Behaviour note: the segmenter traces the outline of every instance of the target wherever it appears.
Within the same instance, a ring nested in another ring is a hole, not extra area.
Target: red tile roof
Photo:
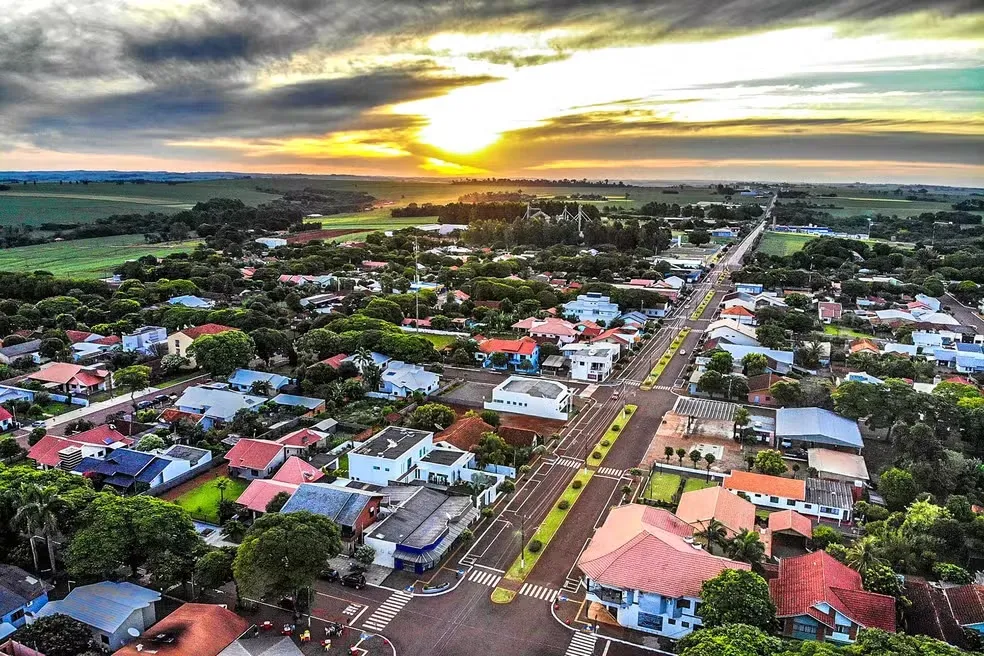
[[[731,316],[754,317],[755,313],[739,305],[736,305],[729,308],[724,309],[721,313],[722,316]]]
[[[82,432],[67,437],[73,441],[103,446],[116,442],[120,442],[127,446],[132,445],[135,440],[125,436],[108,425],[104,424]]]
[[[29,374],[28,379],[40,381],[54,383],[62,385],[67,383],[78,376],[82,370],[82,366],[74,364],[57,362],[49,365],[36,372]]]
[[[442,441],[447,442],[463,450],[470,450],[477,444],[484,433],[496,431],[494,427],[486,423],[478,416],[464,417],[458,420],[447,429],[437,435],[434,441]]]
[[[65,332],[71,343],[73,344],[86,341],[89,338],[95,334],[87,331],[71,330],[66,330]]]
[[[784,510],[771,513],[768,518],[768,527],[771,532],[785,532],[792,531],[806,538],[812,538],[812,523],[810,519],[793,510]]]
[[[513,324],[511,328],[519,330],[525,330],[534,333],[547,335],[572,337],[577,335],[578,333],[574,325],[562,319],[556,318],[538,319],[534,317],[529,317]]]
[[[861,339],[851,344],[850,351],[853,354],[862,351],[869,351],[875,353],[881,352],[877,345],[865,339]]]
[[[839,319],[842,315],[842,307],[840,303],[828,302],[820,302],[818,306],[820,319]]]
[[[945,592],[956,620],[962,626],[973,624],[984,623],[984,585],[971,584],[947,589]]]
[[[271,480],[299,485],[303,483],[315,482],[324,477],[324,474],[317,468],[296,456],[290,456],[278,470]]]
[[[5,421],[13,418],[13,416],[7,409],[0,406],[0,421]]]
[[[326,435],[307,428],[304,428],[288,434],[276,440],[280,444],[287,446],[301,447],[313,445],[326,439]]]
[[[770,372],[750,377],[746,380],[750,392],[766,390],[774,384],[778,382],[792,382],[793,379]]]
[[[213,323],[209,323],[198,326],[187,328],[181,331],[180,332],[193,340],[205,335],[213,335],[239,329]]]
[[[802,480],[785,478],[757,473],[733,470],[730,476],[724,479],[723,485],[726,489],[773,496],[804,501],[806,497],[805,492],[805,482]]]
[[[237,499],[236,503],[256,512],[262,513],[266,511],[267,504],[281,491],[292,495],[299,485],[270,479],[254,479]]]
[[[718,486],[697,490],[692,490],[681,495],[676,515],[686,523],[697,528],[704,526],[712,518],[721,522],[732,536],[746,529],[752,529],[755,525],[755,506],[750,502]]]
[[[631,279],[628,284],[632,286],[637,286],[648,287],[654,285],[657,281],[653,279]]]
[[[591,541],[579,559],[578,566],[587,576],[604,585],[637,590],[673,597],[698,597],[702,583],[726,569],[751,569],[747,564],[712,555],[688,541],[692,528],[665,510],[634,504],[629,504],[612,510],[603,526],[596,531]]]
[[[537,347],[536,341],[529,337],[524,337],[517,340],[493,339],[489,339],[480,343],[478,347],[481,352],[489,354],[497,352],[501,352],[509,354],[517,354],[527,356],[531,356]]]
[[[204,415],[196,413],[182,411],[176,408],[166,408],[161,414],[158,419],[162,422],[172,424],[182,420],[187,420],[197,424],[202,419]]]
[[[250,626],[250,622],[221,606],[209,604],[187,603],[148,629],[141,638],[114,652],[113,656],[136,656],[142,652],[137,650],[137,644],[143,644],[144,653],[153,653],[157,656],[215,656],[239,638]],[[176,636],[173,643],[152,643],[151,639],[162,632]]]
[[[780,560],[778,577],[769,582],[771,596],[777,608],[777,617],[792,617],[808,615],[828,626],[832,622],[815,607],[820,603],[826,603],[864,628],[877,628],[895,632],[895,599],[890,596],[872,593],[863,590],[860,574],[835,559],[823,550],[802,556]]]
[[[29,459],[33,460],[39,464],[56,467],[60,464],[59,451],[70,446],[77,446],[77,444],[67,439],[52,435],[45,435],[35,445],[31,447],[27,455]]]
[[[106,336],[93,340],[93,343],[103,345],[113,345],[121,343],[122,341],[121,337],[114,335]]]
[[[254,469],[266,469],[275,458],[283,451],[284,447],[276,442],[244,438],[239,440],[224,457],[229,461],[229,466],[234,467]]]
[[[343,361],[349,356],[344,353],[340,353],[321,361],[317,364],[324,364],[334,369],[338,369],[341,365]]]
[[[103,383],[109,374],[109,372],[100,370],[95,372],[85,371],[81,371],[73,377],[73,380],[87,387],[94,387]]]

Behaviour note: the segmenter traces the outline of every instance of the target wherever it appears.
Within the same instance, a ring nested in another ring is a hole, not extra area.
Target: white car
[[[679,351],[679,355],[686,355],[686,350],[684,349],[680,349]]]

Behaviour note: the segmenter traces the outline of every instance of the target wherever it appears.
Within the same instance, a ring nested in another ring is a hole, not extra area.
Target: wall
[[[227,463],[224,459],[213,457],[209,462],[202,463],[175,477],[163,484],[141,494],[149,496],[158,496],[188,481],[205,472]]]

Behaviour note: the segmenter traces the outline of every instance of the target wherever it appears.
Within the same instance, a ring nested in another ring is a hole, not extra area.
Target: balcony
[[[625,602],[625,593],[620,590],[616,590],[593,584],[589,584],[587,592],[601,603],[622,606]]]

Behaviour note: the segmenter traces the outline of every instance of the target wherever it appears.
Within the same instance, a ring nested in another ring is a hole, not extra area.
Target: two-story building
[[[388,363],[381,376],[378,394],[382,395],[388,398],[407,398],[417,394],[428,395],[438,390],[440,386],[440,378],[438,374],[427,371],[420,365],[394,360]]]
[[[556,381],[516,376],[511,376],[492,390],[491,400],[484,402],[484,409],[519,414],[523,414],[551,419],[568,420],[571,411],[574,393],[572,389]]]
[[[568,359],[571,379],[593,382],[600,382],[605,380],[613,373],[615,363],[619,357],[621,347],[616,344],[597,342],[589,344],[578,343],[561,346],[561,353]]]
[[[144,326],[128,334],[124,334],[122,338],[122,349],[126,352],[137,352],[146,355],[155,355],[157,348],[164,348],[167,344],[167,332],[164,327],[156,326]]]
[[[854,502],[851,486],[841,481],[826,480],[810,478],[805,480],[793,479],[737,470],[733,470],[730,476],[724,479],[722,487],[735,494],[743,494],[757,507],[781,510],[791,509],[805,516],[839,522],[838,523],[851,521]]]
[[[563,319],[552,317],[541,319],[534,317],[529,317],[513,324],[512,329],[523,331],[535,340],[542,343],[550,343],[562,345],[576,341],[580,334],[575,325]]]
[[[531,337],[525,336],[517,340],[497,339],[487,339],[479,343],[476,358],[481,361],[483,367],[504,371],[509,369],[526,372],[536,372],[539,368],[539,344]],[[506,357],[499,357],[501,353]]]
[[[214,335],[238,329],[214,323],[209,323],[198,326],[186,328],[169,336],[167,340],[168,354],[181,356],[189,360],[189,367],[193,368],[197,366],[195,359],[188,353],[188,349],[194,341],[200,337],[207,335]]]
[[[578,567],[586,577],[587,600],[603,605],[622,626],[674,639],[681,639],[703,624],[700,615],[700,589],[703,582],[728,569],[749,570],[751,565],[711,554],[694,542],[692,526],[666,510],[635,504],[627,504],[611,510],[604,524],[596,532],[578,560]]]
[[[0,563],[0,640],[15,630],[25,625],[29,618],[33,618],[40,609],[48,603],[48,593],[52,586],[16,566]]]
[[[586,321],[603,322],[607,325],[620,316],[620,310],[616,303],[611,302],[610,297],[596,292],[592,292],[582,295],[578,295],[576,299],[564,304],[564,315],[577,317],[578,321]]]

